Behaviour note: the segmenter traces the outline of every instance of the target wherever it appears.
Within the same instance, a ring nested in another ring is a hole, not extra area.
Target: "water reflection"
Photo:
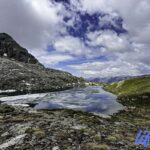
[[[123,108],[121,104],[119,104],[116,100],[116,96],[110,93],[103,90],[100,86],[95,86],[97,87],[91,86],[93,87],[80,88],[76,88],[64,91],[47,93],[41,94],[35,94],[20,96],[14,96],[7,98],[0,98],[1,101],[5,101],[5,103],[14,104],[14,103],[18,104],[23,104],[32,103],[37,104],[35,107],[35,109],[39,109],[58,108],[67,108],[81,110],[89,112],[93,112],[97,113],[108,114],[116,113],[119,110]]]
[[[44,102],[37,105],[38,107],[38,109],[43,109],[43,103],[44,103],[45,108],[60,108],[65,107],[63,108],[68,108],[90,112],[100,113],[105,114],[111,114],[116,112],[121,109],[122,109],[122,105],[120,104],[116,101],[116,96],[110,93],[105,91],[100,87],[88,87],[86,88],[76,88],[69,90],[61,92],[57,92],[49,93],[43,100]],[[35,108],[37,108],[36,106]]]
[[[58,104],[52,104],[48,102],[44,101],[41,102],[40,102],[33,108],[38,109],[43,109],[56,108],[62,108],[64,107]]]

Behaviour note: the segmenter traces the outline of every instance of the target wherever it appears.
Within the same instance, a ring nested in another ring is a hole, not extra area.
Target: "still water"
[[[38,94],[32,94],[16,96],[4,97],[0,98],[0,101],[2,101],[5,103],[13,105],[22,105],[26,106],[26,104],[30,103],[35,104],[35,109],[39,109],[56,108],[66,108],[78,110],[95,113],[98,114],[107,115],[115,113],[124,108],[123,107],[123,106],[116,101],[116,96],[110,93],[103,90],[102,87],[98,86],[89,86],[91,87],[81,88],[77,88],[71,89],[64,91],[46,93]]]

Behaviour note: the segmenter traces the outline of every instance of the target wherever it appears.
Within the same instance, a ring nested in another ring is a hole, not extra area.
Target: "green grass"
[[[104,86],[104,89],[117,95],[118,95],[118,99],[123,105],[130,106],[134,106],[139,107],[143,106],[146,107],[150,107],[150,77],[146,77],[142,78],[139,78],[131,79],[124,81],[119,82]]]
[[[114,83],[110,85],[106,85],[104,88],[109,91],[117,95],[130,95],[137,94],[150,93],[150,77],[146,77],[144,78],[140,78],[130,79],[123,82],[123,81],[116,83]]]

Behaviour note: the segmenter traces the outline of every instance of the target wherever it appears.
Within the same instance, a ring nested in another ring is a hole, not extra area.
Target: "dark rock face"
[[[69,73],[57,70],[46,68],[42,65],[40,64],[36,58],[30,54],[29,54],[27,50],[19,46],[9,35],[3,33],[1,34],[0,35],[0,85],[0,91],[1,89],[0,95],[5,94],[5,93],[1,91],[8,90],[15,90],[11,93],[15,94],[24,93],[49,92],[50,91],[61,90],[71,88],[75,86],[78,86],[85,82],[84,81],[84,80],[73,76]]]
[[[0,57],[6,57],[10,59],[27,63],[35,64],[39,63],[37,59],[35,57],[28,53],[28,51],[24,48],[23,48],[13,40],[10,36],[5,33],[1,33],[0,36]]]

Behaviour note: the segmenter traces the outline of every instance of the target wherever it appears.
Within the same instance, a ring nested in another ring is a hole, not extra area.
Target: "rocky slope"
[[[38,60],[35,57],[28,53],[28,51],[24,48],[23,48],[11,37],[7,34],[5,33],[0,33],[0,57],[7,57],[9,59],[18,61],[26,63],[37,64],[39,64]]]
[[[150,129],[150,114],[149,116],[150,111],[144,109],[139,111],[138,109],[129,108],[124,111],[109,118],[105,119],[94,115],[89,113],[85,113],[78,111],[69,110],[63,109],[54,109],[37,111],[33,109],[29,108],[17,107],[13,107],[5,105],[0,105],[0,149],[3,150],[66,150],[142,150],[145,148],[142,146],[134,144],[135,138],[139,130],[145,130],[145,128]]]
[[[7,93],[8,94],[17,94],[26,93],[45,92],[58,90],[62,90],[76,86],[80,86],[80,85],[84,84],[84,80],[80,78],[78,78],[74,76],[69,73],[57,70],[46,68],[41,64],[38,61],[35,57],[28,53],[28,51],[15,42],[10,36],[5,33],[1,33],[0,36],[0,89],[0,94],[3,95]]]

